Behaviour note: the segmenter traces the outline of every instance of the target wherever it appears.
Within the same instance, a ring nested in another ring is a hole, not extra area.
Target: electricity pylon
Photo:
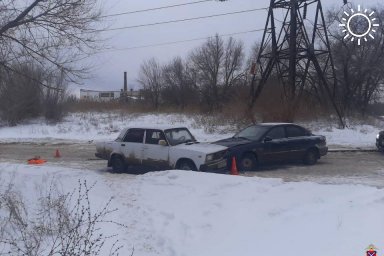
[[[302,94],[304,88],[313,90],[329,99],[338,116],[341,125],[344,126],[343,119],[336,100],[336,95],[337,83],[324,16],[320,0],[271,0],[264,32],[256,62],[256,71],[253,75],[251,87],[251,101],[250,108],[254,106],[256,100],[261,93],[268,79],[273,73],[282,82],[286,98],[291,105],[290,107],[294,109],[298,99]],[[283,15],[283,21],[276,17]],[[306,18],[311,16],[312,21]]]

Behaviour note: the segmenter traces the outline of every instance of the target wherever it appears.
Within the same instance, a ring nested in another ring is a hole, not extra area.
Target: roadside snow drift
[[[181,114],[135,114],[108,112],[104,113],[92,112],[86,113],[72,113],[67,116],[63,122],[55,124],[48,124],[42,119],[31,120],[30,122],[13,127],[0,127],[0,142],[33,142],[42,141],[52,143],[62,143],[60,140],[80,142],[89,141],[93,141],[114,140],[123,128],[131,126],[144,126],[171,125],[187,127],[198,140],[204,142],[211,142],[226,138],[233,136],[238,129],[233,125],[221,125],[212,120],[203,122],[204,117],[198,116],[189,116]],[[374,148],[376,136],[380,129],[371,125],[354,125],[345,129],[336,129],[332,123],[317,121],[319,122],[299,123],[309,129],[315,134],[325,135],[327,139],[327,144],[332,148],[351,147]]]
[[[57,180],[64,191],[72,191],[76,186],[78,180],[85,180],[89,183],[97,182],[90,196],[92,204],[96,209],[113,196],[112,207],[118,207],[118,211],[111,214],[110,218],[127,226],[126,228],[106,224],[102,227],[107,234],[117,234],[123,248],[119,255],[130,255],[133,247],[135,256],[150,256],[154,255],[171,256],[242,256],[281,255],[288,256],[307,255],[316,256],[365,255],[365,248],[370,244],[374,244],[381,250],[378,255],[384,255],[384,191],[376,188],[357,185],[321,185],[307,182],[297,183],[285,183],[278,179],[265,179],[254,177],[244,177],[182,171],[172,171],[156,172],[138,176],[71,169],[51,166],[32,166],[1,163],[0,167],[3,186],[12,180],[32,206],[37,197],[38,190],[48,185],[50,180]]]

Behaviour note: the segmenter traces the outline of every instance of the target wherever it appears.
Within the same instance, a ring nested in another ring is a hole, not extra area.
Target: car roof
[[[276,123],[278,122],[274,123],[273,122],[269,123],[259,123],[254,125],[267,126],[272,126],[287,125],[296,125],[298,124],[290,123]]]
[[[162,130],[162,131],[170,129],[188,129],[185,127],[179,126],[163,125],[156,125],[152,126],[130,126],[125,129],[145,129],[158,130]]]

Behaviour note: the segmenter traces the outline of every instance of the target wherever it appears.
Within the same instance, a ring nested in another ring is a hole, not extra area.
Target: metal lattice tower
[[[271,0],[263,37],[256,63],[257,73],[254,73],[251,86],[251,109],[254,105],[256,100],[259,96],[268,80],[272,74],[276,74],[283,85],[286,99],[288,99],[294,107],[304,88],[314,90],[323,95],[328,97],[332,104],[343,126],[343,120],[336,102],[336,93],[337,83],[324,16],[320,0]],[[283,20],[280,20],[275,17],[283,15]],[[307,17],[311,17],[312,21],[308,20]]]

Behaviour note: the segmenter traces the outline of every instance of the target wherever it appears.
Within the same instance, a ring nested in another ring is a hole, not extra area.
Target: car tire
[[[117,173],[121,173],[125,171],[126,169],[126,165],[122,157],[118,156],[114,156],[112,159],[111,164],[113,171]]]
[[[377,147],[380,152],[384,152],[383,148],[384,146],[384,137],[381,137],[380,135]]]
[[[194,163],[190,160],[183,160],[179,162],[177,166],[177,169],[191,171],[197,171],[197,169]]]
[[[318,158],[318,154],[316,150],[314,149],[309,149],[306,153],[303,160],[306,165],[313,165],[317,163]]]
[[[243,172],[255,171],[257,167],[257,159],[255,155],[251,153],[245,153],[241,158],[239,162],[239,169],[242,173]]]

